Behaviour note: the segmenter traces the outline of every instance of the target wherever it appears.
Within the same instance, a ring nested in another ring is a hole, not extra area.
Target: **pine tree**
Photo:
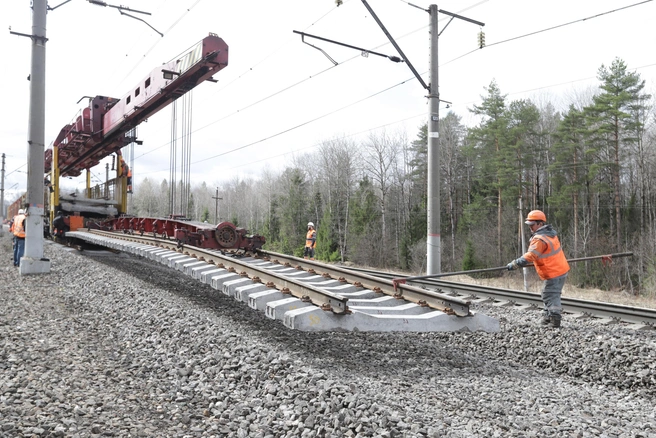
[[[625,169],[627,156],[630,147],[637,142],[636,132],[640,130],[645,121],[635,117],[636,111],[643,107],[647,96],[641,93],[645,85],[645,81],[640,79],[640,75],[634,72],[628,72],[626,64],[617,57],[608,68],[602,65],[598,72],[598,78],[601,82],[602,93],[594,97],[592,106],[585,109],[593,130],[592,139],[597,147],[597,159],[606,162],[609,181],[612,188],[612,201],[614,213],[614,230],[616,238],[615,249],[620,252],[622,245],[622,196],[621,177]]]

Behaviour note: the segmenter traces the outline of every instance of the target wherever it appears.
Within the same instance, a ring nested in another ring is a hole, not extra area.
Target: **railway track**
[[[496,319],[471,311],[470,302],[457,297],[442,294],[406,284],[396,290],[390,280],[333,266],[280,254],[267,253],[231,252],[187,246],[180,247],[176,241],[148,236],[93,230],[80,230],[66,233],[67,238],[137,255],[162,263],[245,303],[254,309],[264,311],[267,316],[280,321],[288,328],[307,331],[412,331],[417,332],[470,330],[499,331],[499,323]]]
[[[528,310],[542,309],[542,301],[539,294],[514,290],[438,280],[417,280],[394,287],[392,280],[397,274],[354,268],[345,268],[266,251],[255,253],[243,252],[224,252],[179,245],[173,240],[97,230],[67,233],[67,237],[130,253],[162,263],[243,302],[292,329],[312,331],[327,330],[372,331],[442,331],[471,330],[498,331],[499,322],[482,314],[471,312],[471,303],[491,303]],[[609,323],[625,323],[636,329],[652,329],[656,327],[656,310],[569,298],[563,298],[563,311],[577,318],[597,318]]]
[[[540,294],[509,289],[452,282],[439,279],[423,279],[410,282],[418,287],[436,291],[439,293],[454,296],[474,302],[492,302],[498,305],[507,305],[530,309],[543,309],[543,304]],[[656,309],[638,307],[572,298],[562,297],[563,312],[582,318],[597,318],[609,323],[628,323],[635,329],[656,329]],[[356,268],[352,268],[352,270],[387,279],[399,278],[399,274]]]

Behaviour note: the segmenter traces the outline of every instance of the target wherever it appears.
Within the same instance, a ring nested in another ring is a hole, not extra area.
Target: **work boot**
[[[549,314],[543,314],[540,321],[542,325],[547,325],[551,323],[552,322],[551,317]]]
[[[561,315],[559,314],[553,314],[555,315],[551,315],[551,326],[555,328],[559,328],[561,324]]]

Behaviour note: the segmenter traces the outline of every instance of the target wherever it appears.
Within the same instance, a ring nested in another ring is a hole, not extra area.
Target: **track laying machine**
[[[45,194],[49,215],[45,221],[54,235],[62,236],[64,231],[88,227],[146,233],[177,240],[183,244],[223,249],[234,248],[260,249],[265,239],[260,236],[248,236],[245,231],[226,221],[216,226],[192,222],[180,217],[172,217],[164,219],[123,217],[127,212],[128,175],[125,171],[126,166],[121,158],[121,149],[131,143],[142,144],[133,133],[138,125],[204,81],[217,82],[211,77],[228,65],[228,45],[216,34],[209,34],[180,57],[156,68],[121,98],[102,96],[89,97],[88,104],[73,121],[62,128],[51,147],[45,151]],[[96,186],[91,186],[91,169],[111,154],[115,154],[116,177]],[[83,194],[64,194],[60,189],[59,178],[79,176],[86,171],[86,187]]]

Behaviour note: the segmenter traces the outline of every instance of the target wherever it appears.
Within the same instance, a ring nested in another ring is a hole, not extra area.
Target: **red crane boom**
[[[224,41],[216,35],[210,34],[194,46],[182,56],[156,68],[121,99],[103,96],[90,98],[88,107],[84,108],[74,122],[63,127],[53,144],[58,150],[58,164],[60,176],[79,176],[84,169],[88,169],[96,165],[104,158],[136,140],[129,136],[129,132],[143,121],[153,115],[176,99],[206,80],[214,81],[211,76],[228,65],[228,47]],[[53,156],[53,149],[47,149],[45,153],[45,172],[51,172]]]

